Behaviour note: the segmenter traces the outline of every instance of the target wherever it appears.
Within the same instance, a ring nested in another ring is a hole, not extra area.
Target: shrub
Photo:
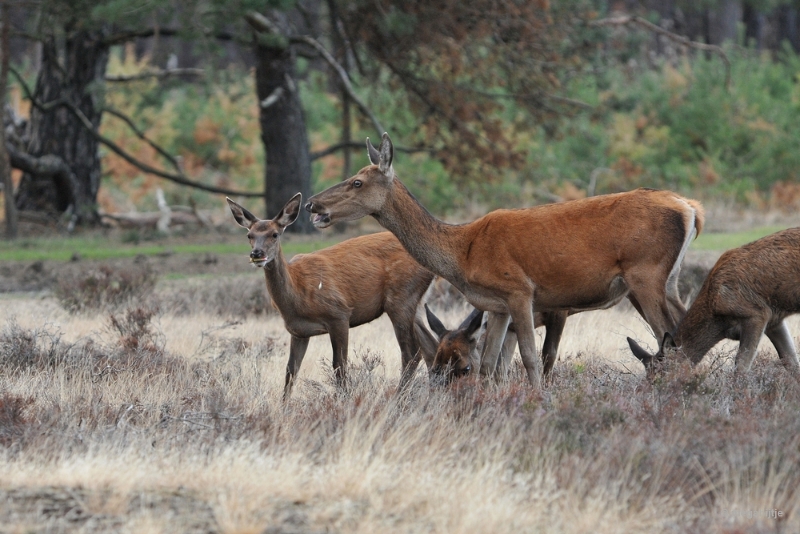
[[[104,265],[86,272],[79,272],[71,274],[66,273],[60,277],[55,289],[55,296],[63,307],[71,313],[76,313],[118,308],[134,299],[142,298],[152,292],[157,280],[157,276],[147,265],[129,265],[122,267],[113,267]]]

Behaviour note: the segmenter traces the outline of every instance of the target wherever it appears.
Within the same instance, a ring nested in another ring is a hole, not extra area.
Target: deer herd
[[[346,377],[349,329],[376,319],[385,312],[391,321],[402,354],[401,390],[413,376],[422,358],[433,381],[446,383],[475,371],[490,380],[505,380],[517,344],[529,383],[537,391],[552,372],[565,323],[570,314],[607,308],[627,298],[662,344],[653,356],[628,337],[630,349],[643,364],[649,378],[656,376],[665,361],[684,357],[696,365],[720,339],[739,340],[734,369],[737,374],[748,371],[763,333],[770,339],[786,369],[800,380],[800,364],[785,318],[800,311],[800,227],[784,230],[723,254],[709,274],[688,312],[678,293],[679,272],[688,247],[703,228],[704,214],[701,204],[668,191],[643,189],[521,209],[493,211],[469,224],[452,225],[433,217],[394,175],[392,141],[384,133],[378,150],[366,139],[370,164],[348,179],[308,199],[305,207],[317,229],[370,216],[389,232],[356,237],[322,250],[285,260],[280,243],[284,230],[296,220],[302,207],[301,193],[296,194],[272,220],[262,220],[229,198],[228,203],[237,223],[248,230],[251,264],[265,270],[267,289],[291,337],[283,398],[289,397],[311,336],[329,334],[332,347],[334,377],[342,384]],[[425,304],[423,321],[420,304],[436,275],[452,283],[475,309],[458,328],[450,332]],[[534,328],[546,327],[542,356],[537,355]]]

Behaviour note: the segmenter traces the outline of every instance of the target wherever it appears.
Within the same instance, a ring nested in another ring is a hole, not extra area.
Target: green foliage
[[[531,205],[549,200],[553,193],[565,199],[584,196],[592,181],[598,194],[644,186],[670,189],[701,198],[718,197],[757,207],[766,207],[775,184],[796,184],[800,179],[800,59],[788,50],[778,60],[729,49],[732,64],[731,88],[725,88],[723,65],[717,57],[685,59],[676,64],[635,67],[614,63],[574,79],[563,89],[563,95],[591,106],[534,129],[516,133],[516,150],[527,153],[526,163],[517,170],[501,168],[467,177],[445,169],[447,147],[436,153],[396,154],[395,168],[411,190],[433,213],[443,216],[478,206],[483,210]],[[262,188],[264,162],[252,76],[242,70],[228,69],[197,85],[145,81],[115,89],[107,98],[112,105],[133,116],[148,135],[172,153],[182,155],[184,169],[195,179],[253,191]],[[104,166],[109,176],[101,193],[101,204],[131,202],[139,208],[154,209],[154,187],[164,187],[170,202],[184,202],[189,195],[201,205],[213,205],[219,198],[173,186],[135,170],[111,154],[105,154]],[[312,152],[339,141],[341,109],[337,94],[332,94],[326,77],[302,64],[300,85]],[[419,117],[385,75],[374,84],[355,78],[354,86],[364,100],[377,113],[398,147],[420,144]],[[159,156],[134,137],[120,121],[106,117],[102,131],[146,161],[163,166]],[[313,174],[315,192],[342,180],[342,152],[314,161]],[[360,143],[377,135],[371,123],[354,110],[351,138]],[[146,65],[115,54],[110,71],[129,74],[145,69]],[[511,129],[520,112],[511,102],[496,114]],[[364,150],[352,149],[352,173],[368,162]],[[794,196],[771,204],[791,210]]]
[[[785,52],[780,61],[729,50],[732,61],[732,85],[725,88],[723,68],[719,59],[698,57],[675,66],[666,63],[657,68],[634,69],[612,66],[599,75],[576,80],[569,89],[571,96],[595,106],[593,111],[565,121],[553,136],[542,132],[531,143],[529,175],[525,179],[553,185],[567,180],[586,188],[593,170],[609,169],[598,174],[597,192],[610,192],[644,186],[673,189],[701,196],[722,196],[746,203],[762,203],[764,194],[778,182],[798,182],[800,163],[800,60],[793,54]]]

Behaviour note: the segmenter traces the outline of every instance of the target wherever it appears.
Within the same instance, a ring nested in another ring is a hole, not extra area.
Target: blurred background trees
[[[165,188],[170,204],[217,205],[221,193],[248,199],[256,212],[272,216],[297,190],[306,195],[353,172],[364,163],[363,140],[388,130],[403,158],[398,158],[405,180],[435,211],[528,204],[647,185],[715,195],[764,208],[777,196],[783,204],[796,202],[798,151],[800,2],[779,0],[549,1],[365,0],[102,0],[7,1],[3,23],[10,28],[10,42],[2,51],[12,64],[4,128],[15,192],[3,191],[26,221],[54,222],[69,230],[77,224],[97,224],[105,211],[151,208],[155,187]],[[723,47],[732,64],[728,88],[724,61],[669,37],[626,24],[596,25],[599,20],[634,14],[675,35]],[[292,228],[309,231],[306,217]]]

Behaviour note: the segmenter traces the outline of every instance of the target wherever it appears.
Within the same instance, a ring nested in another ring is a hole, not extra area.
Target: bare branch
[[[590,22],[590,26],[639,26],[653,32],[663,36],[684,46],[714,53],[720,56],[724,63],[726,68],[726,88],[730,88],[731,76],[731,66],[730,61],[725,52],[720,46],[693,41],[684,36],[673,33],[636,15],[619,15]]]
[[[156,71],[144,72],[132,75],[124,76],[126,75],[105,76],[105,81],[110,82],[125,82],[141,80],[151,78],[163,79],[172,76],[202,76],[206,72],[202,69],[196,68],[174,68],[172,69],[168,69]]]
[[[292,36],[289,41],[304,43],[309,45],[316,49],[338,74],[343,87],[349,96],[364,114],[370,119],[379,136],[386,131],[377,118],[361,99],[355,92],[350,81],[348,74],[335,58],[329,53],[321,43],[309,36]]]
[[[136,126],[128,116],[112,108],[105,108],[102,110],[122,120],[131,128],[138,138],[144,141],[170,162],[170,163],[179,173],[183,173],[178,161],[163,148],[151,140],[140,130]]]
[[[38,157],[33,156],[16,148],[12,143],[5,143],[8,153],[11,166],[24,172],[41,176],[53,177],[59,182],[66,186],[65,188],[69,193],[69,203],[73,205],[78,197],[79,186],[78,181],[70,167],[58,156],[52,154],[48,154]]]
[[[344,89],[361,111],[372,123],[379,136],[386,131],[375,115],[355,92],[352,86],[349,76],[345,70],[327,49],[315,39],[309,36],[302,35],[284,36],[276,24],[260,13],[252,11],[245,15],[246,19],[256,31],[273,34],[277,37],[288,39],[289,43],[300,44],[305,44],[315,49],[336,72]]]
[[[252,197],[263,198],[263,193],[248,192],[233,190],[207,185],[190,180],[181,172],[174,174],[152,167],[134,158],[115,143],[98,132],[94,127],[91,122],[80,109],[71,102],[61,99],[46,103],[40,103],[33,96],[28,86],[16,70],[9,69],[16,76],[32,105],[45,112],[58,106],[63,106],[70,110],[95,139],[128,162],[144,172],[154,175],[179,184],[214,193],[232,196]]]

